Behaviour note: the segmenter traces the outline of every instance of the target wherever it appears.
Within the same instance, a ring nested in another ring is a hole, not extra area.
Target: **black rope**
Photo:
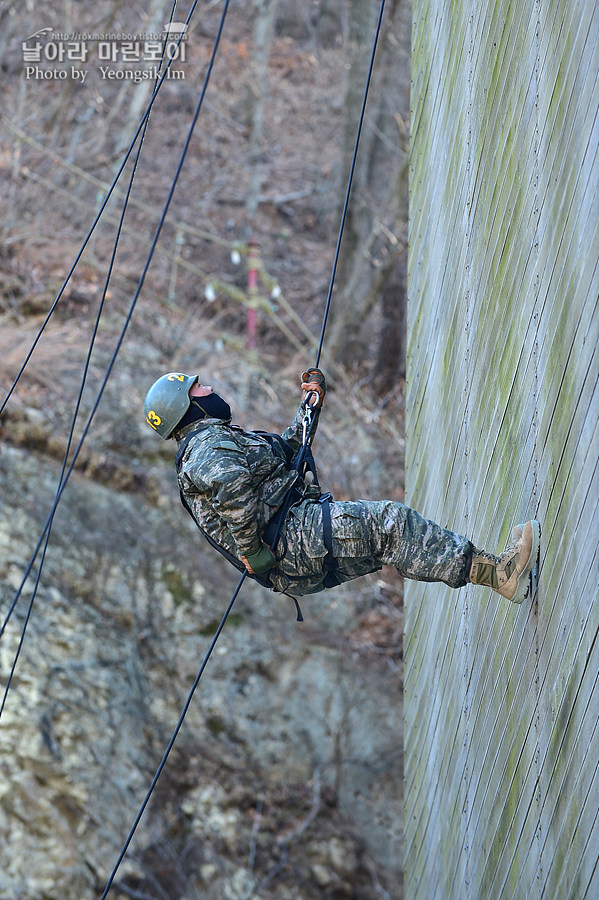
[[[202,90],[156,231],[124,324],[93,407],[75,451],[70,465],[61,477],[53,506],[19,588],[0,631],[1,637],[29,576],[44,539],[49,533],[56,510],[97,410],[129,325],[160,235],[189,146],[210,78],[228,9],[229,0],[225,0],[224,6]],[[162,759],[100,899],[105,900],[121,863],[127,851],[180,731],[197,687],[247,575],[244,571],[224,614],[197,675]],[[138,129],[115,178],[72,266],[55,300],[25,361],[0,409],[0,413],[3,411],[72,275],[120,177],[139,135],[145,128],[153,102],[167,74],[168,64],[155,88]],[[344,229],[367,99],[381,24],[385,0],[381,0],[381,5],[347,187],[331,277],[326,303],[315,366],[319,364],[330,308],[342,236]],[[313,415],[304,447],[308,443],[317,417]],[[187,24],[197,4],[195,0],[186,20]]]
[[[30,574],[45,537],[50,527],[58,505],[73,470],[98,408],[108,381],[121,348],[153,257],[174,193],[203,103],[220,41],[229,5],[229,0],[225,0],[220,22],[201,92],[171,184],[141,275],[129,308],[125,322],[120,334],[96,398],[69,466],[59,487],[51,510],[25,572],[0,631],[1,638]]]
[[[166,764],[168,757],[182,726],[193,696],[209,659],[248,573],[244,572],[231,599],[195,680],[170,741],[123,847],[100,900],[105,900],[121,863],[126,853],[160,776]],[[385,0],[381,0],[381,4],[359,122],[337,243],[331,280],[326,304],[316,362],[316,367],[319,363],[326,329],[340,248],[346,217],[359,143],[365,112],[366,102],[372,75],[375,53],[380,32]],[[298,453],[296,466],[300,471],[318,417],[318,413],[312,415],[302,447]],[[282,520],[277,527],[277,538],[282,526]]]
[[[115,176],[72,264],[33,342],[31,347],[6,396],[0,405],[0,415],[2,414],[31,358],[47,325],[63,295],[74,272],[106,208],[140,135],[145,129],[153,104],[164,81],[168,76],[168,71],[176,54],[173,52],[155,86],[138,127]],[[194,0],[185,21],[185,25],[187,26],[199,1]],[[184,30],[182,30],[176,42],[177,49],[183,38]]]
[[[217,630],[214,636],[190,691],[174,731],[143,802],[117,860],[100,900],[105,900],[121,863],[125,856],[129,846],[162,772],[181,728],[195,692],[210,657],[221,633],[235,601],[247,576],[245,571],[241,576],[236,589],[222,618]]]
[[[375,56],[379,38],[384,10],[385,0],[381,0],[377,23],[370,61],[356,136],[341,219],[331,276],[325,307],[315,366],[319,366],[328,319],[342,240],[355,168],[369,90],[372,77]]]
[[[117,230],[103,290],[83,370],[80,387],[73,415],[59,479],[59,489],[64,477],[71,447],[73,443],[75,426],[79,415],[84,390],[91,363],[91,359],[116,259],[117,252],[136,173],[150,118],[147,116],[140,138],[129,181]],[[53,514],[46,534],[39,566],[24,622],[21,630],[21,634],[4,691],[0,709],[0,719],[2,717],[17,665],[23,646],[26,632],[30,620],[42,573],[50,538],[53,519]],[[169,21],[173,22],[177,1],[174,0]],[[158,68],[158,73],[163,67],[165,46]],[[154,81],[159,79],[159,73]],[[6,627],[6,622],[2,630]]]

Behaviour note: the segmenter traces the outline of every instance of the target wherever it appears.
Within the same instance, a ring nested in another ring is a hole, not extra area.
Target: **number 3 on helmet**
[[[147,424],[165,440],[169,439],[176,426],[186,413],[190,405],[189,390],[200,379],[198,375],[188,375],[181,373],[168,373],[159,378],[150,388],[145,398],[144,409]]]

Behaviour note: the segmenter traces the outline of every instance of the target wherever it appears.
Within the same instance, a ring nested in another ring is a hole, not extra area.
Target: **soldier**
[[[529,576],[537,560],[540,540],[540,523],[531,520],[515,528],[508,548],[498,556],[479,551],[467,538],[446,530],[398,501],[334,501],[330,494],[322,492],[314,473],[310,480],[310,448],[326,392],[325,376],[316,368],[302,374],[302,400],[292,425],[280,435],[245,430],[231,424],[231,410],[226,401],[196,376],[172,372],[159,378],[148,391],[144,407],[147,423],[162,437],[178,441],[177,468],[182,501],[208,540],[236,566],[272,590],[287,593],[294,597],[316,592],[379,569],[391,563],[403,577],[427,582],[442,582],[456,589],[469,583],[488,586],[512,602],[521,603],[528,593]]]

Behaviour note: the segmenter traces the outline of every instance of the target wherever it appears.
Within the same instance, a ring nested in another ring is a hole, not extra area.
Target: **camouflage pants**
[[[402,576],[420,581],[441,582],[455,588],[467,584],[473,546],[468,540],[426,519],[414,510],[398,502],[382,500],[378,501],[332,501],[330,505],[333,555],[337,563],[336,575],[340,583],[379,570],[385,564],[392,564]],[[322,506],[318,501],[306,500],[291,510],[282,531],[282,537],[277,546],[277,556],[285,554],[270,577],[274,590],[285,590],[296,596],[323,590],[324,562],[327,552],[323,538]]]

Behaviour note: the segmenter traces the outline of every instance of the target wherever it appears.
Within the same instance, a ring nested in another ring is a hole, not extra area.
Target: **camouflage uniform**
[[[182,439],[192,431],[196,432],[184,451],[179,472],[179,484],[194,517],[211,539],[237,558],[249,556],[259,548],[264,531],[298,476],[295,471],[289,469],[283,452],[258,433],[245,431],[216,419],[206,419],[186,427],[178,436]],[[337,565],[335,573],[340,583],[379,569],[385,564],[393,564],[402,576],[423,581],[441,581],[455,588],[467,584],[473,545],[466,539],[442,528],[398,501],[331,501],[332,549]],[[303,500],[290,510],[275,551],[279,564],[269,574],[272,589],[298,596],[323,590],[327,550],[324,540],[320,490],[313,485],[308,487]],[[293,423],[282,435],[297,453],[302,445],[303,407],[299,407]]]

